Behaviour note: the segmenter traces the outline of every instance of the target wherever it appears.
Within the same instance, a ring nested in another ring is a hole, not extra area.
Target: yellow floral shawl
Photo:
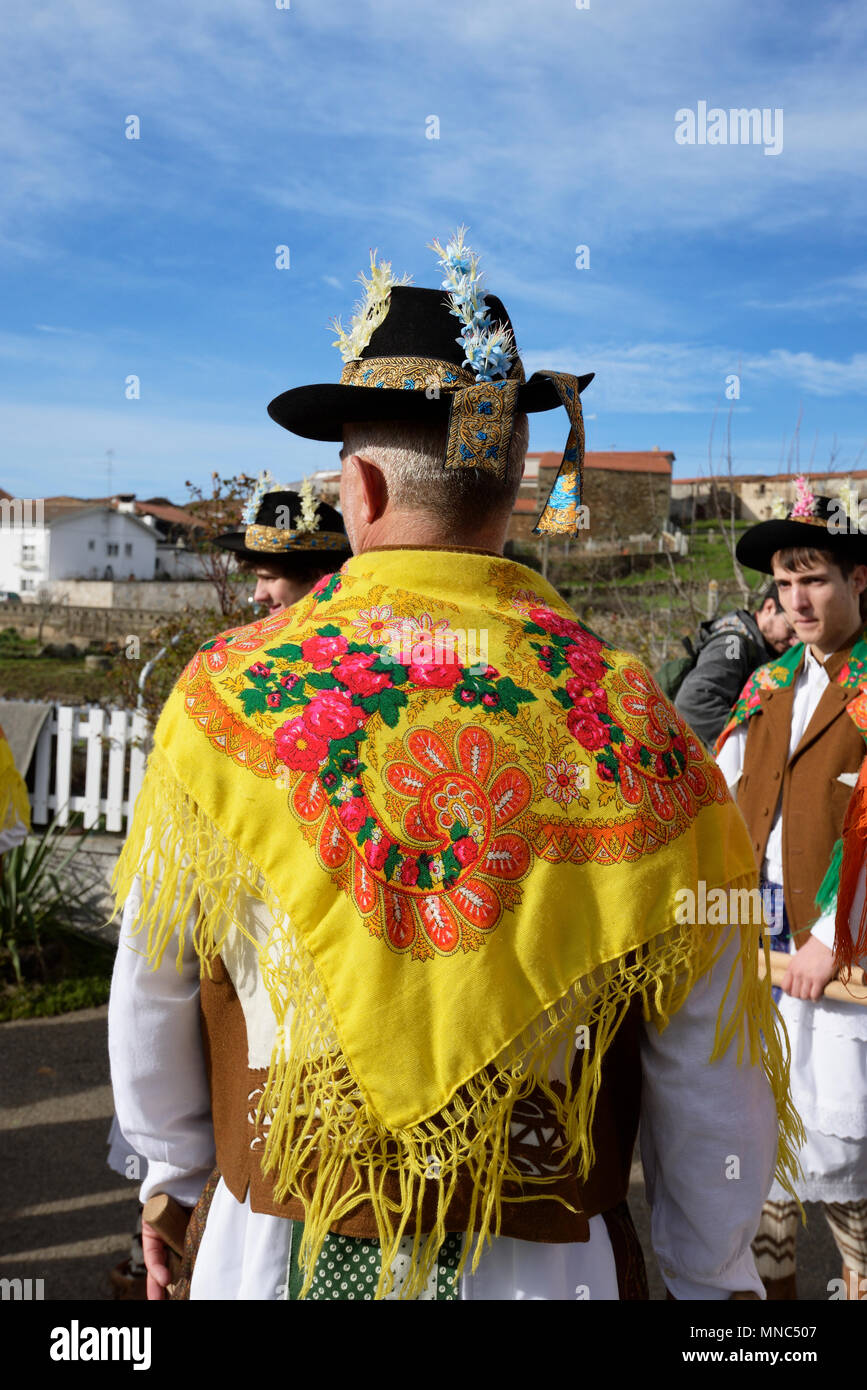
[[[549,1095],[584,1174],[592,1163],[590,1128],[605,1051],[636,994],[664,1023],[725,945],[728,930],[675,921],[675,895],[686,886],[751,888],[756,873],[748,835],[717,768],[637,659],[596,639],[538,574],[491,554],[394,548],[357,555],[291,610],[225,634],[199,649],[166,705],[116,882],[120,901],[140,875],[149,954],[158,963],[186,907],[199,898],[195,945],[206,967],[231,929],[245,930],[239,895],[250,892],[269,904],[275,926],[259,960],[280,1029],[262,1109],[271,1120],[263,1167],[276,1175],[276,1193],[302,1197],[306,1212],[303,1258],[309,1272],[330,1224],[362,1201],[372,1201],[383,1246],[384,1292],[393,1251],[404,1234],[415,1238],[410,1296],[425,1278],[444,1232],[443,1216],[462,1164],[475,1178],[473,1260],[498,1226],[501,1184],[515,1178],[508,1142],[511,1107],[538,1085]],[[790,1166],[798,1122],[788,1108],[785,1071],[766,984],[756,978],[754,928],[743,928],[741,955],[718,1020],[714,1057],[733,1043],[768,1072],[783,1120],[780,1173]],[[585,1023],[597,1031],[564,1095],[549,1084],[552,1065]],[[433,1175],[440,1187],[439,1223],[431,1234],[420,1231],[421,1196]],[[384,1171],[398,1171],[402,1195],[397,1209],[381,1193]],[[546,1189],[524,1178],[527,1200]],[[316,1183],[304,1178],[315,1152]],[[348,1164],[356,1181],[340,1187]]]

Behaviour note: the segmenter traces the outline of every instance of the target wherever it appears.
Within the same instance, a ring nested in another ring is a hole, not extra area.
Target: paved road
[[[109,1299],[108,1271],[128,1254],[129,1238],[137,1212],[136,1185],[117,1176],[106,1167],[106,1139],[112,1113],[106,1045],[107,1008],[103,1007],[49,1019],[0,1024],[0,1164],[4,1182],[0,1202],[0,1277],[43,1279],[45,1300]],[[827,1281],[840,1275],[839,1260],[820,1212],[810,1207],[808,1231],[799,1234],[799,1275],[803,1299],[827,1299]],[[629,1201],[648,1260],[652,1298],[664,1298],[664,1290],[650,1247],[649,1211],[644,1199],[640,1168],[635,1165]]]
[[[10,1022],[0,1024],[0,1162],[4,1178],[0,1206],[0,1275],[44,1280],[45,1300],[109,1298],[107,1272],[128,1253],[129,1237],[137,1214],[136,1186],[108,1170],[106,1139],[112,1113],[106,1044],[107,1007],[52,1018]]]

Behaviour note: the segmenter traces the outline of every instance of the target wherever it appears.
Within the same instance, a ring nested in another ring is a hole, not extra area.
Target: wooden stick
[[[166,1262],[172,1282],[168,1286],[166,1291],[170,1297],[181,1270],[186,1230],[192,1211],[183,1207],[167,1194],[157,1194],[145,1202],[142,1215],[144,1220],[156,1231],[167,1247]]]
[[[842,1002],[867,1006],[867,985],[864,971],[857,967],[853,970],[850,983],[845,985],[838,979],[832,980],[824,989],[822,998]],[[781,985],[792,958],[788,953],[770,950],[771,980],[773,985]],[[764,955],[760,948],[759,957],[759,974],[762,979],[765,974],[765,964]]]

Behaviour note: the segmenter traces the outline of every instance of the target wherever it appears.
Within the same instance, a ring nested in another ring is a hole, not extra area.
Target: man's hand
[[[820,998],[826,986],[834,975],[833,952],[815,937],[810,935],[803,946],[791,957],[784,977],[781,983],[782,990],[794,998],[813,1000]]]
[[[160,1300],[166,1297],[165,1288],[172,1281],[167,1264],[167,1251],[163,1240],[149,1223],[142,1221],[142,1248],[147,1271],[147,1300]]]

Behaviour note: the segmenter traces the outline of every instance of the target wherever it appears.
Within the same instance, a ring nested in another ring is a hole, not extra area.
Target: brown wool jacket
[[[857,774],[865,755],[865,740],[845,711],[855,693],[834,683],[862,632],[861,627],[826,663],[829,682],[793,755],[788,753],[795,680],[788,688],[761,692],[761,712],[749,720],[743,772],[737,787],[737,801],[750,832],[757,861],[761,865],[780,796],[782,804],[784,899],[793,934],[805,933],[818,915],[814,899],[828,867],[835,840],[839,838],[853,785],[839,780],[841,774]]]
[[[527,1203],[506,1185],[499,1235],[554,1244],[589,1240],[589,1217],[607,1213],[626,1199],[640,1110],[641,1070],[639,1053],[641,1009],[636,997],[606,1054],[592,1132],[596,1160],[586,1182],[577,1177],[577,1160],[564,1168],[557,1146],[564,1141],[547,1099],[538,1091],[516,1105],[510,1142],[511,1157],[529,1174],[558,1175],[543,1192],[552,1194]],[[278,1203],[271,1180],[263,1176],[261,1162],[265,1134],[257,1124],[257,1108],[268,1072],[249,1068],[247,1032],[242,1007],[223,960],[217,956],[210,975],[201,979],[201,1022],[211,1097],[218,1169],[228,1189],[239,1203],[249,1194],[252,1211],[303,1221],[304,1205],[294,1197]],[[378,1229],[369,1201],[330,1226],[338,1234],[375,1238]],[[463,1174],[446,1215],[446,1230],[467,1229],[473,1187]],[[438,1210],[434,1183],[429,1208],[423,1214],[424,1230],[432,1230]],[[399,1205],[400,1197],[397,1179],[388,1174],[383,1192]]]

